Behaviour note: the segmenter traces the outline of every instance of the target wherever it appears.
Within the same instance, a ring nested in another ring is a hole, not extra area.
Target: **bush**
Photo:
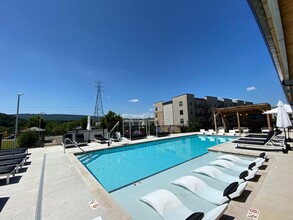
[[[38,141],[39,137],[38,138],[38,133],[34,131],[28,131],[21,133],[21,134],[18,139],[18,146],[21,147],[28,148],[37,146]]]

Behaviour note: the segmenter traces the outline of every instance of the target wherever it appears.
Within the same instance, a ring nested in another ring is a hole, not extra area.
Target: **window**
[[[157,119],[158,116],[156,112],[155,116]]]
[[[179,101],[179,106],[183,106],[183,102],[181,101]]]
[[[180,110],[180,115],[183,115],[183,110]]]
[[[158,111],[158,109],[159,108],[155,107],[155,111]]]
[[[180,124],[184,124],[184,119],[180,119]]]

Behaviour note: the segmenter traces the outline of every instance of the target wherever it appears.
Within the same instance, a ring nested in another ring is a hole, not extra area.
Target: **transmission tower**
[[[102,96],[103,88],[104,88],[102,84],[104,83],[100,81],[98,81],[97,83],[96,81],[96,85],[95,87],[97,88],[97,92],[96,101],[94,113],[94,119],[95,125],[98,125],[100,121],[100,117],[104,115],[103,107]]]

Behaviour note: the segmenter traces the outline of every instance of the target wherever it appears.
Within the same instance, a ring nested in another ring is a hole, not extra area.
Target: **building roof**
[[[235,114],[237,112],[247,112],[245,113],[252,112],[264,112],[271,109],[271,105],[267,103],[263,103],[261,104],[244,105],[240,106],[227,107],[221,108],[213,108],[212,110],[215,112],[221,112],[223,114],[228,114],[230,113]]]
[[[276,69],[280,82],[282,86],[288,103],[293,104],[293,24],[293,0],[248,0],[248,1],[256,19],[265,41]]]
[[[27,129],[29,131],[41,131],[42,132],[46,130],[41,128],[36,127],[32,127]]]

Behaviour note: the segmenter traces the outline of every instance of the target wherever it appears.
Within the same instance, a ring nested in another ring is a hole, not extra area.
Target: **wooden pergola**
[[[221,108],[215,108],[211,110],[213,110],[214,122],[215,129],[216,131],[218,130],[217,125],[217,116],[220,115],[224,127],[226,130],[225,116],[228,115],[236,115],[237,117],[237,121],[239,132],[241,128],[240,114],[247,114],[245,115],[252,114],[261,114],[271,109],[271,106],[267,103],[263,103],[265,104],[255,104],[249,105],[237,106]],[[272,122],[271,124],[272,116],[268,114],[267,115],[266,114],[268,127],[271,131],[272,127]]]

